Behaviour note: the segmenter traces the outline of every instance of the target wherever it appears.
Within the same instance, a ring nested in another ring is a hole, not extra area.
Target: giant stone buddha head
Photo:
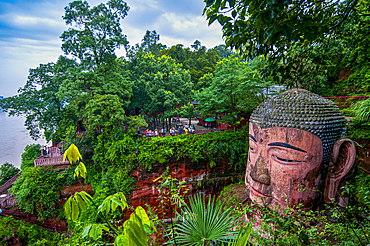
[[[327,99],[305,90],[294,89],[285,92],[270,99],[261,104],[255,109],[250,118],[249,133],[249,142],[250,146],[245,180],[247,193],[252,202],[258,203],[263,202],[275,206],[286,207],[288,203],[294,206],[301,203],[306,210],[311,209],[319,203],[323,197],[326,202],[336,198],[339,184],[342,179],[352,168],[356,156],[354,143],[348,139],[342,139],[346,133],[346,124],[344,118],[335,104]]]

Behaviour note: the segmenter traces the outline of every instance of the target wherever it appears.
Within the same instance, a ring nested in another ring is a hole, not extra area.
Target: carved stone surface
[[[345,120],[338,109],[332,102],[308,91],[294,89],[283,93],[264,102],[252,113],[249,131],[249,140],[250,146],[245,180],[247,193],[252,202],[264,202],[271,205],[285,207],[289,204],[294,205],[302,204],[306,210],[313,208],[322,200],[322,194],[324,194],[326,203],[336,198],[337,189],[340,182],[353,166],[356,154],[354,143],[349,139],[341,140],[345,134]]]
[[[214,195],[219,193],[223,187],[230,184],[234,180],[236,180],[242,174],[228,171],[227,159],[224,163],[219,163],[216,167],[210,168],[208,163],[203,162],[197,163],[193,163],[187,160],[178,160],[180,161],[175,161],[165,164],[157,164],[149,171],[143,167],[139,167],[134,170],[131,175],[138,179],[137,180],[136,187],[127,198],[133,207],[141,206],[145,208],[148,205],[155,207],[159,205],[158,196],[157,182],[154,182],[155,179],[162,175],[169,165],[172,177],[178,179],[179,181],[186,180],[186,185],[189,190],[186,196],[187,198],[197,192],[205,192],[206,190],[207,195]]]
[[[62,198],[68,199],[66,198],[68,198],[76,192],[78,192],[83,191],[83,190],[82,186],[78,183],[75,184],[66,186],[64,186],[60,193]],[[91,184],[84,184],[84,188],[88,194],[89,193],[91,195],[94,193],[92,189]]]

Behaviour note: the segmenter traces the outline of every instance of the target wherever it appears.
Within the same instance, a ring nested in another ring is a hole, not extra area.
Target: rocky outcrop
[[[218,163],[216,167],[211,168],[208,162],[191,162],[186,159],[178,161],[174,160],[167,164],[157,164],[153,166],[151,170],[149,170],[143,167],[138,167],[131,173],[137,180],[136,187],[128,197],[131,205],[135,207],[138,206],[146,207],[146,205],[150,205],[151,207],[155,207],[159,205],[158,194],[159,194],[158,187],[158,183],[154,181],[157,178],[163,174],[168,166],[169,167],[171,175],[179,181],[184,181],[189,191],[186,195],[186,198],[198,192],[205,193],[208,195],[217,194],[227,185],[238,180],[243,179],[243,173],[239,171],[238,172],[230,170],[227,159],[222,163]]]

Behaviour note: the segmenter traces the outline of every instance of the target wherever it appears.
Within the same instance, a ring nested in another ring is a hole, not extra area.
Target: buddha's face
[[[303,130],[292,128],[275,127],[266,129],[262,129],[255,124],[250,123],[249,134],[249,143],[250,147],[248,157],[248,161],[245,180],[247,192],[252,202],[259,203],[264,202],[273,206],[277,205],[285,208],[289,204],[294,206],[302,203],[304,208],[310,209],[317,195],[317,190],[321,180],[321,169],[323,157],[323,149],[321,140],[315,135],[309,132]]]

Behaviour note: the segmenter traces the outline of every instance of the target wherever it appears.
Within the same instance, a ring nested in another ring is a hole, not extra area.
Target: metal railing
[[[324,97],[327,99],[339,99],[339,104],[338,108],[341,109],[341,102],[342,100],[345,101],[345,99],[352,98],[369,98],[370,96],[339,96],[335,97]]]

